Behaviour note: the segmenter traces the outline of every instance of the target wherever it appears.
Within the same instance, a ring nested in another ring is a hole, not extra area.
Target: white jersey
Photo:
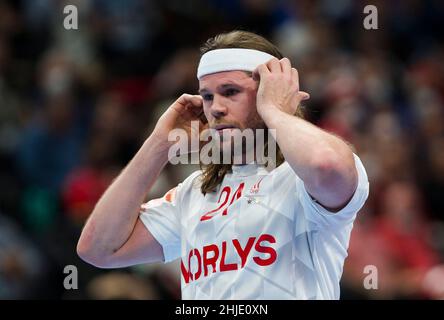
[[[269,172],[263,167],[253,164],[233,166],[233,173],[227,174],[216,193],[203,195],[200,190],[199,179],[201,171],[196,171],[162,198],[150,201],[142,206],[140,218],[146,227],[162,246],[166,263],[181,257],[181,286],[183,299],[339,299],[340,294],[339,285],[354,219],[368,197],[369,185],[365,170],[359,158],[354,155],[359,181],[357,189],[349,203],[337,213],[331,213],[310,197],[302,181],[286,162]]]

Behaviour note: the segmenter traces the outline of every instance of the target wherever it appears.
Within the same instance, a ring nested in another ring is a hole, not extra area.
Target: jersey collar
[[[233,175],[238,176],[249,176],[263,173],[267,173],[267,170],[266,170],[264,165],[260,165],[256,163],[253,162],[248,164],[242,165],[232,165],[232,171]]]

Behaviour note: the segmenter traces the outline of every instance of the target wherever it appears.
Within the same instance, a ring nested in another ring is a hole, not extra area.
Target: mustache
[[[221,127],[232,127],[242,129],[242,128],[241,124],[237,122],[221,121],[213,121],[209,126],[209,128],[213,129],[217,129]]]

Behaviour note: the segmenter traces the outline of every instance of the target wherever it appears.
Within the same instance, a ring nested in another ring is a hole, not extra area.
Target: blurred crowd
[[[444,2],[438,0],[370,1],[378,10],[378,30],[365,30],[363,25],[365,1],[339,0],[161,0],[0,0],[0,299],[38,298],[42,299],[180,299],[179,267],[177,263],[148,265],[118,270],[99,270],[84,263],[77,257],[75,248],[82,226],[102,193],[148,137],[159,116],[181,93],[195,93],[198,85],[195,75],[201,42],[220,32],[241,29],[256,32],[272,40],[298,69],[302,89],[312,95],[306,106],[308,120],[350,141],[366,167],[370,182],[370,197],[356,220],[341,283],[343,299],[444,299],[444,122],[444,47],[440,33],[444,28]],[[158,197],[189,175],[197,167],[168,165],[147,197]],[[78,30],[65,30],[63,7],[69,3],[79,8]],[[65,265],[75,265],[78,269],[78,290],[64,290]],[[366,289],[364,268],[376,266],[377,288]]]

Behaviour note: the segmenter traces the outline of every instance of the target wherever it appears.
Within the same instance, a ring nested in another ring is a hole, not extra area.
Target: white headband
[[[226,71],[240,70],[253,72],[258,65],[265,63],[275,57],[259,50],[236,48],[227,48],[225,49],[219,49],[208,51],[201,57],[197,72],[197,78],[200,79],[204,76],[209,74]]]

